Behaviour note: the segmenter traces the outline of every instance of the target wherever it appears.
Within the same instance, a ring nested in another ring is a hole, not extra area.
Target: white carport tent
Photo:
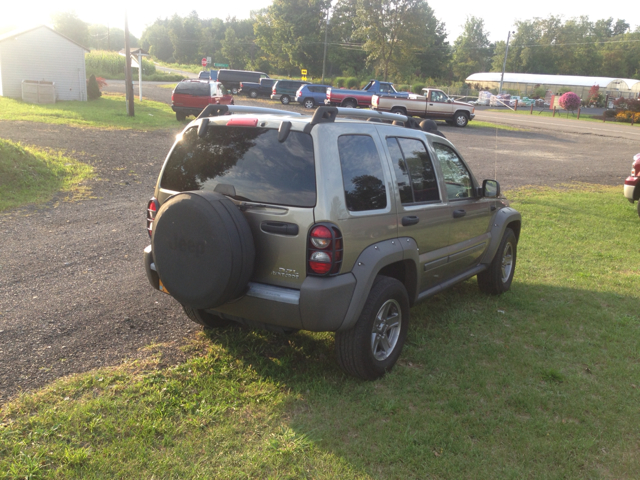
[[[600,93],[616,97],[636,98],[640,92],[640,80],[605,77],[537,74],[511,73],[504,73],[503,90],[518,91],[520,95],[526,96],[538,86],[543,86],[555,93],[562,87],[567,87],[582,98],[586,98],[592,86],[596,85],[600,86]],[[501,72],[474,73],[468,77],[465,82],[473,85],[479,84],[486,89],[495,89],[499,88],[501,77]]]

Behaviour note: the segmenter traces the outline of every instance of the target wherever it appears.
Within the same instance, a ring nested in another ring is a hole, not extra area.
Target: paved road
[[[638,141],[640,146],[640,125],[632,127],[628,124],[598,122],[586,121],[579,121],[574,118],[544,117],[535,114],[529,115],[524,115],[476,109],[476,120],[505,124],[516,127],[550,130],[556,132],[560,132],[578,134],[588,134],[609,137],[621,138]]]

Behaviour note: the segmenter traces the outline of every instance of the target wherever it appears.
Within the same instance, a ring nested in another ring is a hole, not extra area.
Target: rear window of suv
[[[182,94],[196,96],[210,96],[210,86],[208,82],[179,82],[175,89],[175,94]]]
[[[176,191],[207,190],[225,193],[236,190],[234,198],[238,200],[301,207],[314,207],[316,202],[316,188],[313,143],[311,136],[303,132],[291,131],[285,142],[278,142],[278,131],[274,129],[210,125],[204,138],[198,137],[196,127],[187,130],[172,152],[163,171],[160,186],[165,189]]]

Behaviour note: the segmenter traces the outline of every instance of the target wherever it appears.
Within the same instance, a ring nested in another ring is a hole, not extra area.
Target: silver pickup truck
[[[449,124],[464,128],[475,116],[474,107],[467,103],[456,101],[450,98],[442,91],[437,89],[425,88],[422,95],[412,94],[408,97],[398,97],[391,95],[374,95],[372,99],[372,109],[384,112],[388,112],[411,116],[415,116],[437,120],[444,120]]]

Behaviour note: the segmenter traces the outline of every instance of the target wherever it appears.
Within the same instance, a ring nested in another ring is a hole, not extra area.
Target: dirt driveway
[[[184,316],[174,300],[150,288],[142,264],[142,251],[149,241],[145,229],[145,206],[152,193],[162,162],[177,133],[184,126],[177,123],[175,129],[154,132],[104,131],[19,122],[0,122],[0,137],[36,146],[66,150],[68,154],[95,167],[97,178],[90,182],[93,198],[69,202],[60,197],[42,207],[28,207],[0,214],[0,231],[3,241],[0,250],[0,403],[21,391],[37,388],[61,376],[119,363],[125,359],[147,355],[156,348],[162,349],[167,363],[181,359],[179,346],[199,329]],[[632,156],[640,150],[640,146],[629,140],[537,130],[521,132],[474,128],[460,129],[445,126],[441,129],[459,148],[472,167],[478,179],[497,178],[504,189],[533,184],[551,185],[571,181],[621,185],[629,170]],[[144,92],[154,99],[169,98],[171,90],[150,87]],[[275,103],[259,103],[273,108]],[[161,346],[147,349],[152,344]]]

